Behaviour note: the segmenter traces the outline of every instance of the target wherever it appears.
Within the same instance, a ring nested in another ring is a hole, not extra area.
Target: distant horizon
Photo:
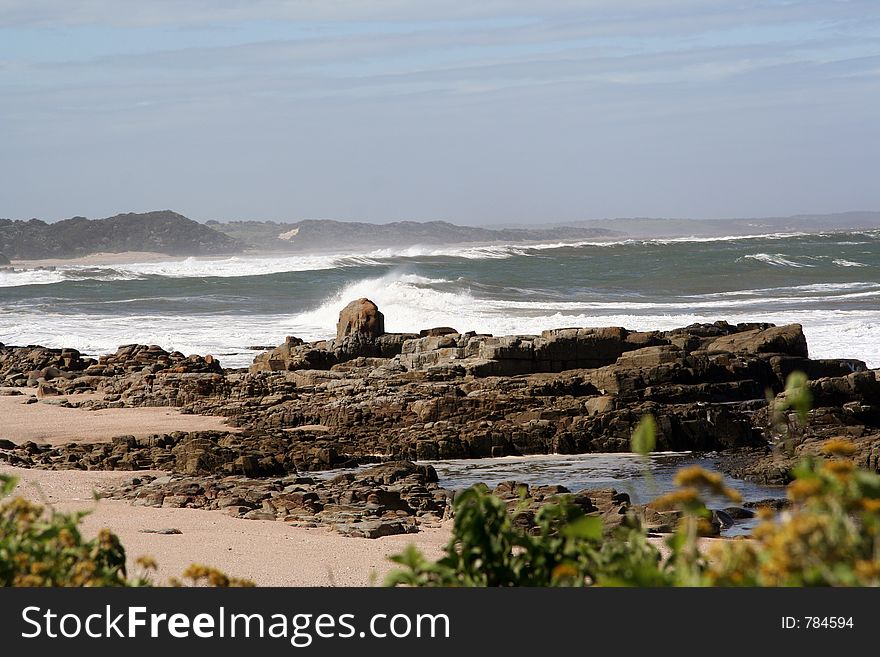
[[[13,217],[0,215],[0,219],[19,221],[39,220],[49,224],[80,217],[90,220],[99,220],[121,215],[172,212],[202,224],[214,221],[219,223],[246,222],[267,222],[283,224],[293,224],[305,221],[333,221],[343,223],[359,223],[380,225],[403,222],[427,223],[434,222],[443,222],[461,226],[498,228],[537,227],[575,223],[630,221],[682,221],[707,222],[775,220],[838,217],[850,215],[876,214],[880,219],[880,210],[845,210],[834,212],[806,212],[788,215],[772,215],[708,217],[662,216],[626,216],[568,219],[560,219],[548,218],[541,222],[531,222],[523,221],[513,222],[473,223],[453,218],[432,218],[374,219],[343,218],[328,216],[313,216],[286,219],[272,218],[246,218],[216,219],[212,217],[194,217],[173,208],[121,211],[102,216],[90,216],[78,214],[54,218],[36,217]]]

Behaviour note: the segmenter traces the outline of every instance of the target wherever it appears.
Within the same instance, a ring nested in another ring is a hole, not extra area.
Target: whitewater
[[[353,298],[368,297],[385,313],[387,331],[410,332],[433,326],[452,326],[461,331],[499,334],[533,334],[549,328],[616,325],[638,330],[664,329],[717,320],[803,324],[812,357],[862,358],[872,367],[880,367],[880,230],[845,233],[787,234],[534,244],[506,244],[388,248],[357,253],[248,255],[223,258],[188,258],[107,266],[63,264],[52,270],[0,271],[0,343],[73,347],[92,355],[114,351],[121,344],[139,342],[192,353],[212,353],[227,367],[245,367],[256,353],[251,347],[277,344],[290,334],[309,340],[332,337],[340,308]]]

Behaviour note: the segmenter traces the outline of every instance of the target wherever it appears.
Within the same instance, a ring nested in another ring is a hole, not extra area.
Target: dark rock
[[[784,498],[770,498],[752,502],[745,502],[743,506],[747,509],[755,509],[768,508],[777,511],[787,509],[790,505],[790,501]]]
[[[749,519],[754,517],[754,512],[748,508],[734,507],[727,507],[723,510],[733,521],[740,520]]]
[[[416,526],[409,522],[402,520],[366,520],[349,523],[342,523],[332,526],[336,531],[343,535],[351,537],[373,539],[393,535],[413,533],[418,531]]]
[[[720,529],[724,529],[733,526],[735,519],[724,510],[716,510],[712,510],[712,518],[713,524],[716,523],[720,526]]]

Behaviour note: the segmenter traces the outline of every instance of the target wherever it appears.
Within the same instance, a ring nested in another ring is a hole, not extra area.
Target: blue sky
[[[620,216],[741,217],[880,208],[877,155],[880,149],[880,4],[874,0],[629,0],[545,1],[247,0],[3,0],[0,4],[0,216],[49,219],[170,208],[200,220],[260,218],[287,220],[321,217],[357,220],[444,219],[471,224],[541,222]]]

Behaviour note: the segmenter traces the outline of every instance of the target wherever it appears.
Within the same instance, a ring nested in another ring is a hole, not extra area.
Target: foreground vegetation
[[[599,518],[584,515],[580,508],[566,501],[545,506],[536,516],[537,531],[531,534],[517,525],[502,501],[478,486],[462,493],[456,502],[453,535],[440,561],[430,562],[413,546],[392,559],[403,567],[387,577],[386,585],[441,586],[880,586],[880,475],[857,469],[847,457],[853,445],[836,439],[825,444],[826,458],[806,461],[798,467],[796,479],[787,487],[792,506],[779,514],[768,508],[759,510],[761,519],[750,540],[716,540],[702,546],[700,536],[711,513],[701,498],[705,491],[737,497],[724,486],[720,475],[695,467],[682,469],[675,478],[679,488],[653,503],[658,508],[676,509],[681,515],[676,531],[665,539],[666,557],[642,527],[639,517],[632,515],[622,525],[606,533]]]
[[[0,474],[0,528],[0,586],[42,587],[123,586],[153,586],[152,575],[158,566],[151,557],[143,557],[137,560],[139,574],[130,577],[126,568],[126,553],[118,537],[107,529],[102,529],[94,539],[86,540],[80,532],[80,523],[88,512],[64,513],[31,502],[21,497],[10,497],[17,483],[14,478]],[[249,586],[250,582],[230,577],[215,569],[193,564],[183,574],[183,580],[191,584],[205,584],[213,586]],[[171,585],[183,585],[183,581],[174,579]]]

